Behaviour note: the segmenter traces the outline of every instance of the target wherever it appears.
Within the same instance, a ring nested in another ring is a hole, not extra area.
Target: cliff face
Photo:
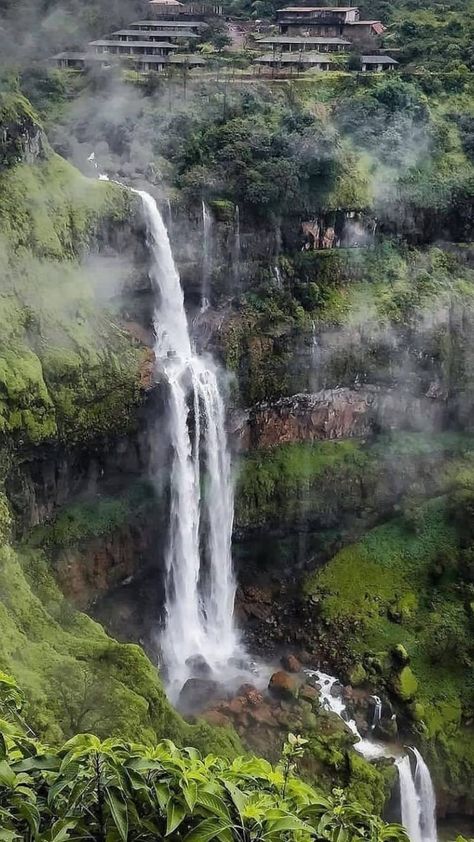
[[[357,389],[341,388],[322,390],[316,393],[302,393],[280,399],[272,403],[260,403],[249,410],[236,416],[234,429],[243,450],[269,448],[285,444],[366,437],[380,430],[419,430],[435,432],[441,431],[446,412],[444,402],[424,396],[420,397],[410,394],[375,386],[362,386]]]

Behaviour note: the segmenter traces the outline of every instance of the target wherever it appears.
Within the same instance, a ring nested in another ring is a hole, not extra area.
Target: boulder
[[[405,666],[402,670],[394,675],[391,682],[393,691],[398,698],[403,701],[411,701],[417,692],[418,686],[418,680],[409,666]]]
[[[366,682],[367,678],[367,672],[362,664],[358,663],[353,666],[348,675],[349,684],[354,687],[358,687],[362,685]]]
[[[217,682],[210,679],[202,678],[191,678],[186,681],[181,690],[178,701],[178,708],[185,713],[192,713],[201,710],[208,705],[211,700],[218,697],[220,686]]]
[[[250,706],[257,706],[263,704],[263,694],[252,685],[250,684],[243,684],[239,689],[237,695],[244,700],[244,702]]]
[[[199,654],[191,657],[186,660],[186,665],[195,676],[206,677],[211,674],[211,669],[209,665],[203,656]]]
[[[392,647],[391,653],[395,661],[399,664],[405,665],[409,663],[410,657],[405,647],[400,643]]]
[[[285,670],[290,673],[299,673],[302,668],[300,661],[294,655],[290,654],[291,655],[284,656],[281,660],[282,665]]]
[[[297,697],[298,688],[298,684],[294,676],[282,670],[276,672],[271,676],[269,684],[269,689],[275,697],[286,699]]]
[[[320,694],[318,689],[308,684],[304,684],[300,689],[299,694],[299,698],[312,703],[313,704],[319,701],[319,696]]]

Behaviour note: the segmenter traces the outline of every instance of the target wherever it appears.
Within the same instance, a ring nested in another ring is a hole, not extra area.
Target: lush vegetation
[[[53,750],[38,741],[24,722],[22,714],[22,696],[15,683],[8,675],[0,673],[0,802],[1,838],[7,842],[20,839],[38,842],[60,842],[64,840],[153,840],[158,838],[183,839],[194,842],[217,839],[223,842],[256,840],[329,840],[368,838],[373,842],[406,841],[405,831],[399,825],[387,825],[355,804],[347,803],[341,790],[335,790],[331,797],[324,796],[294,776],[297,761],[304,754],[305,740],[290,734],[277,768],[262,759],[238,757],[231,762],[213,755],[202,758],[195,748],[178,749],[170,740],[151,746],[111,739],[103,741],[90,734],[78,734],[59,749]]]

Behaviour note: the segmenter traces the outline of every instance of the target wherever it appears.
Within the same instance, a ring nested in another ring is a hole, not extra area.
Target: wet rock
[[[378,722],[373,731],[374,736],[378,739],[389,741],[397,738],[398,734],[398,727],[396,717],[392,716],[391,718],[383,718]]]
[[[312,703],[317,703],[319,700],[320,693],[317,688],[308,684],[304,684],[300,689],[299,694],[299,698]]]
[[[296,697],[298,689],[298,684],[294,676],[282,670],[276,672],[271,676],[269,684],[269,689],[275,697],[286,699]]]
[[[257,706],[263,704],[263,694],[259,691],[251,684],[242,684],[237,693],[238,697],[242,697],[245,702],[250,706]]]
[[[187,659],[185,663],[195,676],[209,676],[211,673],[211,668],[202,655],[198,654]]]
[[[178,703],[178,708],[185,713],[192,713],[201,710],[208,705],[212,699],[216,699],[219,694],[220,686],[218,682],[209,679],[201,678],[190,678],[185,683],[180,693]]]
[[[331,687],[330,691],[330,695],[333,697],[337,698],[342,696],[343,691],[343,687],[340,682],[336,681]]]
[[[285,670],[290,673],[299,673],[303,667],[297,657],[291,654],[290,655],[284,656],[281,660],[282,665]]]
[[[231,724],[230,720],[223,712],[216,710],[212,709],[203,712],[200,716],[201,719],[203,719],[211,725],[215,727],[229,727]]]
[[[271,727],[278,727],[278,722],[274,716],[270,705],[264,703],[256,707],[250,708],[249,707],[248,714],[251,720],[256,723],[262,725],[268,725]]]

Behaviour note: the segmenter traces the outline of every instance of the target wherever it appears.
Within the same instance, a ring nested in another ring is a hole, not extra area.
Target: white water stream
[[[408,833],[411,842],[436,842],[437,838],[436,815],[436,798],[429,770],[418,749],[410,748],[416,761],[414,773],[409,753],[397,761],[400,785],[400,793],[402,822]]]
[[[214,675],[226,674],[230,658],[239,655],[238,637],[233,622],[235,586],[231,554],[231,541],[233,518],[233,493],[230,458],[225,431],[225,411],[212,361],[197,355],[192,347],[179,275],[173,257],[166,229],[154,199],[147,192],[137,191],[142,199],[151,258],[150,278],[156,294],[156,305],[154,317],[156,362],[158,369],[168,384],[169,427],[172,455],[170,486],[170,521],[167,553],[166,614],[161,643],[164,660],[167,668],[170,696],[176,698],[185,681],[196,671],[196,659],[207,664]]]
[[[204,200],[202,202],[202,218],[203,240],[202,282],[201,303],[201,312],[204,313],[209,307],[209,291],[212,269],[212,219],[211,214]]]
[[[435,794],[429,770],[419,751],[415,748],[409,748],[416,760],[414,774],[408,753],[396,759],[400,785],[400,802],[402,823],[407,831],[410,842],[437,842],[436,815],[436,803]],[[359,738],[353,747],[368,760],[384,757],[396,756],[385,744],[362,737],[357,727],[356,722],[348,717],[346,707],[342,695],[335,686],[338,682],[336,678],[319,670],[305,670],[307,674],[316,679],[319,686],[322,705],[342,718],[349,728]],[[376,725],[381,720],[382,704],[378,696],[372,696],[375,704],[373,721]]]

